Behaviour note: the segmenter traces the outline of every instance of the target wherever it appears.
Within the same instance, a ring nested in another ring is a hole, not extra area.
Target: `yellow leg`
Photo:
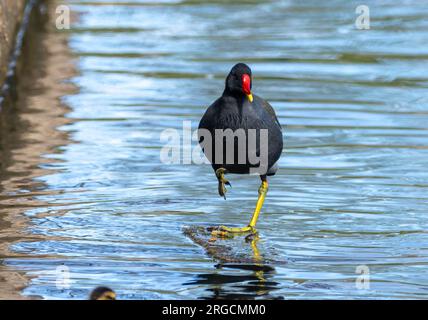
[[[255,209],[252,217],[249,224],[249,227],[254,228],[255,228],[258,218],[266,196],[268,189],[268,184],[267,180],[262,180],[261,186],[259,188],[259,195]]]
[[[255,261],[260,261],[261,259],[261,255],[259,250],[257,246],[257,242],[259,241],[259,237],[258,234],[255,234],[255,236],[250,242],[251,248],[253,252],[253,257]]]
[[[230,236],[230,233],[234,234],[253,232],[251,233],[255,233],[256,231],[255,227],[262,207],[268,190],[268,182],[264,179],[263,179],[260,187],[258,192],[259,194],[255,210],[248,226],[240,228],[238,227],[233,227],[219,226],[218,230],[214,230],[212,234],[214,236],[226,237]]]

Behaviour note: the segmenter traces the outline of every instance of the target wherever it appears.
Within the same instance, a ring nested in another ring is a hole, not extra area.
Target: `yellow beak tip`
[[[248,94],[247,96],[249,101],[252,102],[253,102],[253,95],[252,94]]]

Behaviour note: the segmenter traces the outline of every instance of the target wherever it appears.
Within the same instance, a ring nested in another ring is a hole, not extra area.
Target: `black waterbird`
[[[275,174],[278,168],[277,163],[283,149],[283,141],[282,128],[272,106],[265,100],[251,92],[252,84],[252,71],[245,63],[238,63],[231,70],[226,79],[225,89],[222,95],[208,107],[200,122],[198,131],[200,144],[205,154],[211,163],[217,177],[219,194],[225,198],[226,186],[231,184],[223,177],[227,173],[244,174],[255,173],[260,176],[261,182],[257,204],[252,217],[248,225],[242,228],[233,228],[222,226],[217,228],[215,232],[221,235],[226,235],[230,233],[240,233],[255,232],[255,226],[268,189],[267,177]],[[227,141],[229,137],[231,149],[227,148]],[[262,132],[268,134],[263,137]],[[252,130],[256,135],[251,135]],[[243,137],[243,142],[238,140]],[[258,158],[258,162],[253,161]],[[251,143],[254,136],[255,140]]]

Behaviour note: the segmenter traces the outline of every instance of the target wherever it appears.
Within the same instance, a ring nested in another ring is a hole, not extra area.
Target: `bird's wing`
[[[274,120],[277,123],[281,130],[282,130],[282,128],[281,124],[280,124],[275,112],[273,108],[268,102],[263,99],[261,99],[261,104],[263,108]]]
[[[198,130],[203,129],[205,129],[211,132],[214,130],[215,126],[215,118],[216,120],[215,111],[216,113],[215,105],[215,101],[213,104],[208,107],[200,121],[198,128]],[[203,142],[202,141],[201,136],[199,136],[199,143]]]
[[[213,107],[211,105],[205,112],[200,121],[198,128],[200,129],[204,128],[209,130],[214,127],[214,115],[215,111]]]

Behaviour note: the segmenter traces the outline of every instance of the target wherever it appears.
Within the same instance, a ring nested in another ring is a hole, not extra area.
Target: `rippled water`
[[[428,279],[426,271],[428,261],[428,175],[426,170],[428,162],[428,7],[421,1],[368,1],[371,15],[371,30],[357,30],[354,25],[358,1],[239,1],[232,5],[227,1],[75,1],[67,1],[78,18],[69,32],[69,44],[77,59],[78,75],[70,79],[79,89],[77,93],[66,95],[62,100],[71,109],[66,116],[71,122],[58,128],[69,137],[56,151],[44,154],[40,166],[45,171],[32,180],[41,185],[32,196],[41,204],[23,210],[29,219],[28,233],[39,236],[31,241],[21,240],[10,246],[16,255],[5,260],[7,265],[25,272],[33,279],[23,293],[48,298],[86,298],[91,287],[101,284],[113,287],[121,299],[167,299],[241,297],[254,298],[427,298]],[[222,93],[225,75],[237,61],[248,63],[254,71],[253,91],[272,103],[284,128],[285,146],[278,174],[270,180],[270,190],[258,226],[261,236],[258,246],[265,253],[272,252],[287,264],[271,264],[261,271],[253,266],[220,265],[181,233],[185,225],[246,224],[257,198],[258,178],[245,176],[230,176],[233,185],[226,202],[218,196],[216,179],[210,167],[205,165],[167,165],[160,162],[160,133],[167,128],[182,130],[183,121],[190,121],[195,128],[207,105]],[[367,265],[370,271],[370,289],[356,289],[356,267]],[[70,269],[71,289],[57,289],[57,266],[63,264]]]

